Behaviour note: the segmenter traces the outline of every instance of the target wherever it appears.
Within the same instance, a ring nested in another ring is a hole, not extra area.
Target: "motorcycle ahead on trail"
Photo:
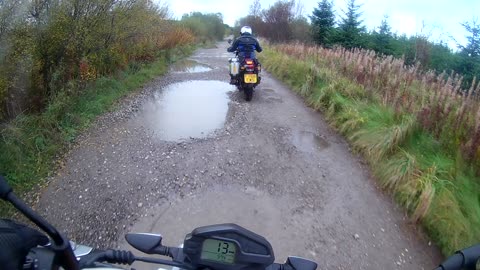
[[[246,101],[251,101],[255,87],[259,85],[261,81],[260,72],[261,74],[261,66],[257,59],[247,58],[240,58],[238,50],[235,53],[235,57],[229,59],[229,71],[231,79],[231,84],[236,85],[237,89],[244,92]],[[233,41],[229,40],[227,41],[230,43]]]
[[[170,257],[172,260],[136,256],[131,251],[117,250],[101,250],[73,243],[29,207],[13,193],[11,188],[0,174],[0,198],[10,203],[46,233],[50,238],[50,243],[44,246],[38,246],[31,248],[23,264],[23,270],[51,270],[55,269],[76,270],[82,269],[99,270],[118,270],[120,264],[130,265],[137,261],[155,264],[174,266],[174,268],[190,270],[316,270],[318,264],[310,260],[298,257],[289,257],[284,264],[274,263],[275,258],[271,244],[263,237],[235,224],[220,224],[200,227],[187,234],[181,247],[171,247],[162,245],[162,238],[161,234],[139,233],[129,233],[125,237],[129,244],[143,253],[160,255]],[[448,270],[475,269],[480,260],[480,244],[466,249],[458,251],[434,270]],[[7,248],[14,249],[16,243],[12,237],[16,232],[16,228],[0,228],[0,252],[5,252]],[[25,235],[25,228],[18,226],[18,233]],[[0,265],[3,270],[4,265]]]

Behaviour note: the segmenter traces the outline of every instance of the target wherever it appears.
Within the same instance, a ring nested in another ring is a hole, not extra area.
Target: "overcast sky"
[[[450,36],[452,36],[463,45],[466,41],[464,37],[466,33],[460,23],[466,21],[471,21],[473,17],[478,17],[480,23],[480,0],[358,0],[357,3],[362,4],[361,11],[363,11],[362,20],[369,31],[379,26],[384,15],[388,15],[392,31],[401,34],[414,35],[422,32],[429,37],[433,41],[443,41],[448,43],[453,47],[455,43],[451,40]],[[163,0],[163,3],[167,3],[174,17],[179,19],[183,14],[195,11],[199,11],[203,13],[218,12],[222,13],[224,17],[224,22],[232,26],[234,25],[236,20],[247,15],[253,0],[239,0],[235,1],[215,0]],[[318,4],[318,0],[296,0],[303,5],[303,14],[308,17]],[[334,5],[337,15],[343,15],[342,11],[346,5],[346,0],[334,0]],[[267,8],[273,4],[276,0],[260,0],[263,9]]]

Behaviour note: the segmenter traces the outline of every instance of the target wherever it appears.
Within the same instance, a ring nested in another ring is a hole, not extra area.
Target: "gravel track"
[[[430,269],[440,261],[438,250],[430,245],[386,195],[376,187],[374,179],[358,157],[351,153],[348,144],[327,125],[321,114],[306,107],[300,99],[281,83],[265,72],[251,103],[245,102],[240,91],[229,92],[229,107],[224,127],[205,137],[174,142],[162,141],[141,118],[142,107],[157,92],[174,83],[193,80],[210,80],[227,81],[227,42],[220,42],[215,49],[198,49],[191,59],[212,67],[211,71],[195,73],[170,73],[151,82],[139,92],[120,101],[116,110],[99,117],[93,126],[78,138],[75,144],[63,160],[64,165],[41,193],[37,209],[72,239],[92,246],[105,247],[125,246],[121,236],[130,231],[146,231],[162,233],[166,244],[180,244],[184,234],[197,226],[218,222],[234,222],[263,235],[272,242],[278,262],[283,261],[289,254],[313,259],[319,263],[319,269]]]

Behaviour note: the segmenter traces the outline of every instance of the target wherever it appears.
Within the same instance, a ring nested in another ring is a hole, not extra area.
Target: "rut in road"
[[[322,115],[306,107],[299,98],[267,73],[263,73],[262,81],[251,102],[245,102],[243,95],[228,84],[226,42],[222,42],[212,49],[199,49],[189,60],[176,67],[167,75],[150,82],[141,92],[123,100],[119,109],[100,117],[89,131],[82,135],[66,157],[66,165],[42,193],[37,209],[76,241],[95,246],[105,247],[126,246],[122,236],[129,231],[162,233],[165,245],[179,245],[186,233],[199,226],[222,222],[234,222],[266,237],[272,244],[278,261],[282,262],[289,255],[301,256],[318,261],[320,269],[429,269],[440,261],[439,253],[409,225],[402,211],[396,208],[390,198],[377,189],[368,171],[357,157],[351,154],[347,143],[322,120]]]

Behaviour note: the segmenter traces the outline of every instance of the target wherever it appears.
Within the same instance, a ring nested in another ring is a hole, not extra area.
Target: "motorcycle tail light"
[[[246,60],[246,64],[249,65],[253,65],[253,63],[254,65],[253,60]]]

